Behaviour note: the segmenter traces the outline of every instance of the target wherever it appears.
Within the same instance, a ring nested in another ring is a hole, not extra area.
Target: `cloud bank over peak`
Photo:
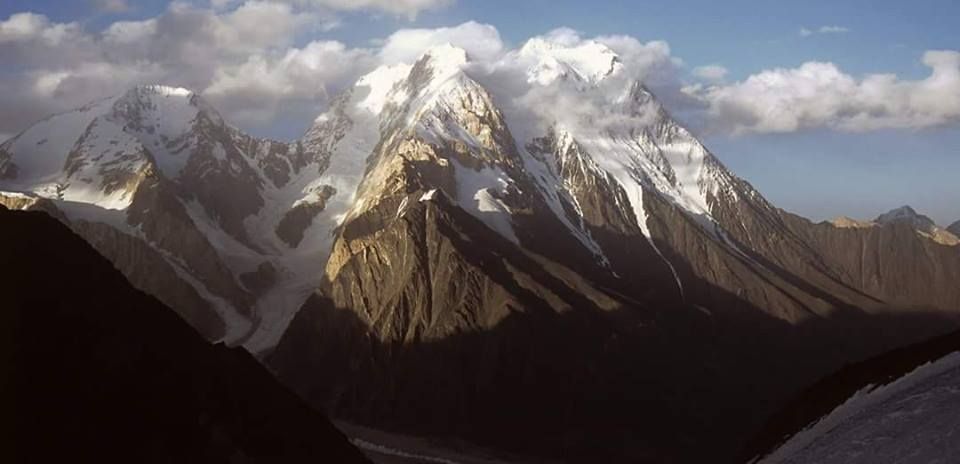
[[[913,81],[889,73],[854,77],[832,62],[811,61],[794,68],[768,69],[735,81],[720,62],[689,69],[665,41],[643,41],[628,35],[585,36],[576,30],[561,27],[510,46],[493,25],[470,21],[445,28],[402,28],[358,47],[325,38],[338,23],[340,12],[355,11],[409,17],[450,4],[449,0],[354,1],[338,0],[203,0],[193,3],[174,1],[157,16],[109,23],[94,31],[82,22],[56,22],[43,15],[23,11],[0,19],[0,54],[8,71],[0,74],[0,134],[15,134],[31,121],[119,92],[135,84],[163,83],[197,90],[241,128],[262,135],[291,139],[325,109],[332,97],[381,65],[414,62],[427,48],[448,43],[467,50],[471,75],[515,104],[529,108],[538,103],[559,112],[558,104],[577,109],[568,112],[585,121],[607,100],[543,94],[529,86],[529,60],[542,60],[540,78],[573,73],[589,81],[619,70],[603,82],[603,95],[614,95],[639,79],[669,110],[695,127],[719,134],[779,133],[823,128],[842,131],[865,131],[896,128],[915,129],[960,123],[960,51],[929,51],[922,57],[930,75]],[[102,9],[118,11],[132,2],[97,2]],[[823,26],[816,33],[838,33],[839,27]]]
[[[426,50],[432,47],[448,43],[464,49],[473,61],[495,61],[505,52],[505,45],[497,29],[490,25],[469,21],[453,27],[444,27],[432,29],[402,29],[395,32],[386,38],[376,55],[383,64],[410,63],[414,61]]]
[[[338,12],[365,11],[375,13],[385,13],[403,17],[413,20],[422,12],[444,8],[454,3],[454,0],[260,0],[266,2],[291,6],[298,10],[328,15]],[[244,0],[209,0],[210,7],[219,10],[228,9],[242,3]],[[97,0],[101,2],[115,2],[120,0]]]

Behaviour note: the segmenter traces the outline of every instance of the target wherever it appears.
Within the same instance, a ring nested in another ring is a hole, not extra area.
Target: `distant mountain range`
[[[469,439],[521,453],[595,462],[732,459],[751,434],[798,389],[849,362],[952,330],[960,321],[960,244],[956,225],[944,229],[906,206],[867,222],[844,218],[816,224],[778,208],[727,168],[665,110],[643,83],[630,79],[621,58],[598,42],[574,47],[534,40],[503,58],[504,66],[522,73],[498,73],[473,66],[466,52],[453,46],[432,47],[414,64],[383,67],[357,81],[297,142],[283,143],[253,138],[232,127],[199,96],[183,89],[147,85],[40,122],[0,146],[0,202],[11,208],[44,210],[60,219],[114,263],[136,287],[157,297],[209,339],[247,347],[308,401],[343,418],[375,427]],[[521,106],[507,89],[528,85],[557,108]]]

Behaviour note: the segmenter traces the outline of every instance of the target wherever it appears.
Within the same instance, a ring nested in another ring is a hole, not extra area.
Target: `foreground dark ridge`
[[[0,444],[0,462],[310,462],[359,463],[368,461],[321,415],[278,384],[245,350],[210,345],[175,314],[155,299],[134,289],[112,265],[58,221],[41,212],[11,212],[0,206],[0,262],[3,266],[0,282],[0,395],[5,433]]]

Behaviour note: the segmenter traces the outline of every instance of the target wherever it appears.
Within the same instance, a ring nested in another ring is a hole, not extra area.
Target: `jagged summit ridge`
[[[912,227],[920,234],[931,239],[938,243],[951,246],[960,244],[960,239],[949,228],[945,229],[936,224],[931,218],[919,213],[912,207],[906,205],[894,209],[877,217],[874,222],[881,225],[900,224],[907,224]]]
[[[950,226],[946,229],[959,237],[960,237],[960,220],[958,220],[950,225]]]
[[[517,53],[517,58],[531,62],[527,72],[528,80],[544,86],[558,79],[570,80],[584,84],[596,84],[606,77],[620,71],[623,65],[618,55],[607,46],[595,41],[590,41],[574,46],[543,38],[535,38],[528,41]]]
[[[882,214],[875,219],[875,222],[882,224],[886,224],[896,222],[908,222],[918,224],[933,224],[933,221],[929,218],[918,213],[915,209],[908,205],[905,205],[900,207],[892,209],[886,213]]]

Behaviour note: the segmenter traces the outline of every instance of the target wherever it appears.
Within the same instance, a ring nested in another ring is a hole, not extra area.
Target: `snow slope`
[[[759,464],[823,464],[952,463],[960,459],[960,351],[923,366],[893,382],[879,388],[869,387],[862,390],[811,427],[797,434],[768,456],[760,460]]]

